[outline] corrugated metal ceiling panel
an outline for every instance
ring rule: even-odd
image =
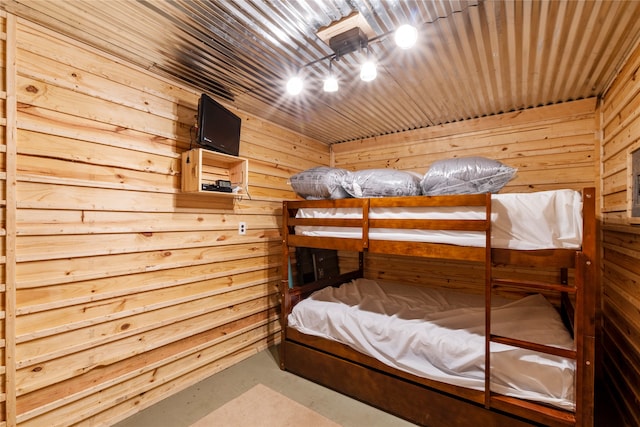
[[[598,95],[602,93],[640,34],[640,1],[500,1],[302,0],[280,1],[241,0],[231,1],[181,0],[44,1],[40,0],[1,0],[4,9],[175,80],[184,82],[250,113],[256,114],[329,144]],[[328,59],[303,67],[333,52],[316,34],[318,30],[358,11],[379,38],[406,22],[418,26],[420,36],[418,46],[408,52],[398,49],[389,36],[370,44],[370,52],[378,61],[378,79],[368,83],[360,81],[358,74],[364,52],[350,52],[332,65],[341,82],[338,93],[323,93],[320,82],[328,72]],[[301,68],[310,83],[304,93],[294,98],[283,93],[287,78]]]

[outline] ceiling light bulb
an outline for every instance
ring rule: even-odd
[[[417,40],[418,33],[416,28],[410,25],[406,24],[401,26],[396,30],[395,35],[395,41],[398,46],[403,49],[408,49],[414,46]]]
[[[324,80],[323,90],[326,92],[334,92],[338,91],[338,81],[335,76],[331,75],[329,77]]]
[[[375,63],[369,60],[366,61],[366,62],[362,64],[360,75],[361,80],[366,81],[366,82],[374,80],[377,76],[377,72]]]
[[[303,80],[299,77],[295,76],[295,77],[290,78],[286,86],[287,93],[291,95],[297,95],[301,93],[304,85],[303,84]]]

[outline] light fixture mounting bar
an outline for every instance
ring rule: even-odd
[[[333,37],[343,33],[353,28],[359,28],[367,37],[371,41],[372,38],[376,36],[376,32],[371,27],[363,16],[358,12],[353,12],[348,16],[337,21],[332,22],[331,24],[318,30],[316,34],[323,42],[329,45],[329,40]]]
[[[334,52],[337,58],[347,54],[367,47],[368,42],[368,38],[364,32],[359,27],[355,27],[332,37],[328,42],[330,47]]]

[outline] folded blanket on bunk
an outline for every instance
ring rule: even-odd
[[[288,318],[288,325],[303,333],[322,337],[343,343],[392,367],[423,377],[478,390],[484,390],[484,296],[364,279],[358,279],[337,288],[324,288],[296,305]],[[546,403],[569,410],[575,409],[573,396],[575,361],[559,357],[491,342],[491,390],[502,394]],[[573,341],[554,307],[541,295],[532,295],[516,301],[493,297],[492,332],[501,335],[569,349],[573,348]]]

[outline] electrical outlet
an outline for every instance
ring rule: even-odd
[[[244,235],[246,234],[247,226],[245,222],[239,222],[238,227],[238,234],[240,235]]]

